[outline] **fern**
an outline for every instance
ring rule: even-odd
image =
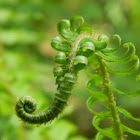
[[[116,51],[120,48],[121,43],[121,39],[118,35],[114,35],[113,38],[117,38],[119,42],[119,43],[118,47],[114,48],[105,48],[97,51],[95,46],[95,51],[91,59],[93,60],[94,57],[94,61],[95,62],[91,61],[90,65],[92,65],[92,69],[94,70],[94,74],[90,74],[86,72],[90,79],[87,84],[87,88],[90,94],[92,95],[87,102],[87,104],[89,111],[95,115],[95,116],[92,123],[93,123],[94,127],[98,130],[98,133],[95,139],[98,140],[102,139],[105,137],[107,137],[114,140],[121,140],[125,139],[124,136],[124,132],[127,132],[140,136],[140,131],[132,130],[134,129],[129,128],[121,123],[119,117],[119,113],[127,118],[137,121],[139,121],[139,118],[134,117],[128,112],[124,109],[116,106],[116,104],[113,93],[114,92],[124,96],[134,97],[140,95],[140,90],[138,90],[134,92],[128,93],[124,93],[124,92],[114,88],[111,85],[110,77],[109,73],[114,73],[122,75],[129,75],[135,72],[139,67],[139,59],[137,55],[135,53],[135,47],[131,42],[127,43],[126,43],[122,46],[127,49],[126,50],[121,56],[115,56],[114,53]],[[92,109],[92,105],[98,101],[99,101],[105,104],[107,109],[107,111],[100,112],[100,113],[93,110]],[[112,127],[103,129],[102,130],[99,126],[100,122],[105,119],[110,119],[113,123]],[[118,65],[122,64],[126,64],[132,61],[133,63],[129,68],[123,69],[113,69],[110,64],[114,63],[114,64]],[[100,86],[100,91],[93,91],[93,90],[94,85],[95,86],[99,88]],[[136,79],[139,80],[139,74]]]
[[[135,46],[130,42],[123,45],[125,51],[122,55],[118,56],[114,55],[116,51],[120,48],[121,44],[121,39],[118,34],[113,36],[114,39],[118,39],[119,43],[116,48],[111,48],[107,47],[109,40],[106,35],[101,35],[96,39],[92,38],[92,30],[90,26],[84,24],[84,19],[80,16],[75,16],[67,20],[61,20],[58,24],[58,31],[60,35],[65,39],[63,40],[58,36],[53,39],[51,44],[54,49],[58,51],[55,58],[55,62],[59,64],[53,71],[56,78],[56,83],[58,86],[53,103],[50,106],[50,107],[43,112],[38,114],[32,114],[36,109],[36,104],[31,97],[23,97],[17,101],[15,108],[17,115],[25,122],[35,124],[40,124],[48,122],[52,120],[58,116],[64,109],[71,94],[73,87],[76,82],[77,76],[79,71],[86,68],[90,67],[95,73],[90,73],[87,68],[86,73],[90,78],[86,86],[88,91],[91,95],[87,102],[87,106],[90,112],[95,115],[92,122],[93,126],[97,129],[98,133],[95,139],[97,140],[101,140],[107,137],[114,140],[124,140],[124,132],[128,132],[136,135],[140,135],[140,132],[129,128],[120,122],[119,114],[120,114],[128,118],[139,122],[140,119],[134,117],[128,112],[124,109],[117,106],[114,97],[113,92],[117,93],[124,96],[128,96],[132,97],[140,95],[140,90],[130,93],[125,93],[111,86],[111,82],[109,73],[115,73],[123,75],[129,75],[133,73],[138,70],[139,66],[139,59],[135,52]],[[101,112],[97,112],[92,109],[93,104],[98,101],[104,103],[106,107],[106,111]],[[110,63],[122,65],[129,63],[130,62],[134,62],[129,68],[121,69],[113,69]],[[112,126],[109,128],[105,128],[103,129],[99,127],[101,121],[105,119],[112,121]],[[140,75],[137,75],[136,81],[140,79]],[[94,87],[99,88],[96,92]]]
[[[38,114],[33,114],[37,107],[37,103],[34,100],[34,99],[28,96],[24,96],[19,99],[16,104],[15,108],[17,116],[19,117],[25,122],[33,124],[39,124],[46,123],[53,120],[55,118],[61,113],[66,106],[68,100],[71,95],[72,90],[74,85],[76,81],[78,72],[84,68],[88,65],[87,55],[88,51],[89,51],[91,55],[95,48],[93,44],[88,44],[89,47],[79,52],[84,53],[82,54],[78,54],[77,51],[80,40],[90,35],[82,34],[79,33],[86,30],[87,29],[90,33],[91,29],[89,26],[84,26],[83,23],[84,22],[83,18],[79,16],[75,16],[69,20],[63,20],[58,23],[58,30],[61,36],[66,39],[71,41],[64,41],[59,37],[58,36],[53,39],[51,44],[53,48],[59,51],[56,55],[55,60],[56,63],[60,64],[60,65],[54,68],[54,75],[56,78],[56,84],[58,85],[54,100],[48,109]],[[76,32],[74,28],[76,20],[80,20],[78,24],[77,30]]]

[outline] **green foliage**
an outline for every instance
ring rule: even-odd
[[[127,118],[137,121],[139,121],[140,119],[134,117],[128,112],[124,109],[116,106],[116,104],[113,93],[114,92],[124,96],[129,96],[131,97],[139,95],[139,90],[134,92],[129,93],[125,93],[112,87],[109,73],[114,73],[122,75],[129,75],[133,73],[138,70],[139,66],[139,59],[135,52],[135,46],[130,42],[124,44],[123,47],[125,51],[122,55],[118,56],[115,55],[115,52],[119,50],[121,43],[121,39],[118,35],[114,35],[113,38],[117,38],[119,42],[118,47],[112,48],[107,48],[109,40],[106,35],[99,35],[98,39],[93,39],[91,35],[92,35],[91,27],[84,24],[84,19],[80,16],[75,16],[67,20],[61,20],[58,24],[58,33],[67,41],[63,41],[58,36],[53,39],[51,44],[53,48],[59,51],[56,55],[55,62],[61,65],[54,68],[54,76],[56,76],[56,83],[58,86],[53,103],[51,105],[47,110],[42,113],[33,115],[29,113],[32,113],[36,109],[34,101],[28,97],[22,97],[17,103],[15,108],[18,116],[26,122],[39,124],[48,122],[48,121],[52,120],[59,115],[66,105],[68,99],[71,94],[72,89],[76,79],[77,79],[77,75],[80,70],[90,67],[86,72],[90,79],[87,84],[87,88],[89,92],[92,95],[87,102],[88,110],[95,115],[92,124],[97,129],[98,133],[95,139],[100,140],[106,137],[110,138],[114,140],[124,140],[124,132],[132,133],[132,134],[140,136],[140,132],[132,129],[128,127],[121,123],[119,116],[120,114]],[[93,104],[98,101],[105,104],[105,108],[102,112],[97,112],[92,109]],[[113,123],[110,127],[104,128],[100,128],[100,122],[106,119]],[[118,67],[113,69],[112,63]],[[94,71],[92,73],[88,72],[92,70]],[[137,76],[137,80],[139,80],[139,76]],[[130,62],[131,66],[127,64]],[[124,63],[126,66],[125,68]]]
[[[102,33],[106,34],[110,37],[116,33],[120,35],[123,43],[130,41],[134,43],[136,47],[136,54],[140,54],[139,42],[140,26],[140,0],[132,0],[128,1],[124,0],[120,1],[110,0],[76,0],[78,1],[70,0],[0,0],[0,44],[3,46],[0,46],[0,69],[1,67],[0,76],[1,81],[0,84],[0,140],[31,140],[33,139],[52,140],[49,129],[55,124],[62,120],[68,119],[70,123],[74,124],[78,131],[73,135],[83,135],[90,139],[94,139],[96,132],[95,128],[90,124],[92,116],[85,106],[85,102],[89,96],[88,91],[95,96],[95,90],[97,97],[104,96],[104,94],[97,94],[103,89],[95,86],[100,86],[102,81],[102,76],[98,77],[99,81],[90,80],[95,85],[94,87],[89,83],[89,87],[94,89],[85,91],[85,82],[88,78],[83,71],[78,74],[77,84],[74,89],[72,96],[68,102],[68,106],[61,115],[51,123],[39,127],[33,126],[31,128],[29,124],[24,124],[16,117],[14,109],[13,109],[16,102],[16,99],[26,95],[30,95],[38,101],[38,108],[37,112],[40,112],[50,105],[53,99],[53,95],[56,90],[55,80],[52,71],[56,64],[54,63],[55,53],[50,46],[50,44],[52,37],[58,35],[56,31],[56,23],[65,16],[66,19],[74,15],[80,15],[84,17],[87,24],[91,25],[93,32],[93,38],[96,39],[99,34]],[[132,113],[134,117],[139,118],[140,114],[139,112],[140,108],[139,103],[140,97],[134,97],[139,94],[139,90],[135,92],[139,87],[140,82],[135,82],[135,75],[128,75],[124,76],[115,74],[111,74],[111,85],[105,85],[110,87],[114,93],[118,106],[126,109],[127,111]],[[138,122],[126,118],[121,115],[120,114],[121,122],[127,126],[136,130],[140,130],[140,126]],[[130,66],[135,60],[126,64],[121,63],[107,62],[110,67],[114,69],[122,69]],[[92,63],[88,69],[89,75],[95,68],[99,67],[98,61],[93,63],[94,57],[87,59]],[[128,49],[125,44],[114,54],[120,56],[117,60],[121,61],[121,55]],[[100,111],[105,108],[102,103],[98,101],[90,109]],[[139,136],[126,133],[128,140],[139,140]],[[103,128],[108,127],[106,119],[99,125]],[[75,138],[80,139],[81,136],[72,136],[69,133],[67,139]],[[60,39],[68,45],[69,47],[64,48],[70,51],[70,44],[64,39]],[[111,38],[109,46],[111,48],[116,46],[114,42],[111,44]],[[89,53],[79,51],[78,54],[85,55]],[[57,77],[56,83],[59,83],[62,79]],[[104,137],[100,132],[97,136],[100,138]],[[89,48],[84,45],[79,49]],[[128,46],[130,47],[129,53],[131,54],[132,46]],[[67,124],[65,123],[64,127],[67,128]],[[139,76],[137,76],[137,80],[140,80]],[[115,59],[112,54],[110,57]],[[62,68],[58,70],[62,72]],[[94,47],[91,48],[95,51]],[[129,96],[123,96],[127,94]]]
[[[96,139],[103,139],[104,136],[108,137],[115,140],[122,139],[120,140],[124,139],[123,132],[128,132],[138,136],[140,135],[140,131],[132,130],[134,129],[129,128],[121,123],[117,113],[119,113],[127,118],[137,121],[139,121],[139,119],[134,117],[124,109],[116,106],[116,104],[113,96],[113,92],[115,92],[121,95],[126,96],[134,97],[139,95],[139,90],[129,93],[125,93],[121,91],[114,88],[112,88],[109,74],[110,72],[122,75],[129,75],[133,73],[138,70],[139,66],[139,59],[137,55],[135,53],[135,46],[130,42],[123,45],[123,47],[127,49],[126,50],[121,56],[116,56],[113,53],[119,49],[121,44],[121,40],[119,36],[118,35],[114,35],[115,38],[116,36],[119,40],[119,47],[115,48],[105,48],[101,50],[95,50],[94,56],[90,59],[94,58],[94,61],[98,61],[96,63],[91,61],[91,66],[93,62],[93,64],[92,68],[95,72],[92,74],[87,73],[87,75],[91,78],[88,82],[87,84],[87,88],[89,92],[92,96],[87,102],[87,104],[89,111],[95,115],[94,120],[93,118],[93,123],[94,127],[100,132],[97,135]],[[99,101],[106,104],[106,111],[100,112],[101,113],[92,110],[92,105],[98,101]],[[108,119],[112,121],[114,126],[109,128],[102,128],[102,130],[99,126],[100,122],[104,120],[104,119]],[[124,66],[121,66],[121,64],[126,64],[130,62],[132,62],[131,66],[126,67],[123,69],[118,69]],[[112,69],[113,66],[109,64],[111,63],[116,64],[118,68]],[[101,89],[96,91],[96,90],[95,86]],[[139,79],[139,75],[138,74],[137,79],[138,80]],[[119,68],[118,66],[119,63]],[[109,108],[110,110],[107,109]]]

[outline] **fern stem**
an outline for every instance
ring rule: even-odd
[[[106,69],[106,67],[103,61],[100,57],[97,56],[98,62],[100,63],[101,73],[103,77],[103,81],[104,91],[106,92],[104,92],[108,98],[108,106],[111,112],[111,113],[113,120],[114,128],[117,138],[117,140],[124,140],[123,136],[123,132],[120,125],[120,118],[119,120],[118,112],[115,107],[116,106],[116,102],[114,98],[114,96],[111,89],[104,84],[109,84],[109,86],[111,82],[110,81],[109,74]]]
[[[74,65],[73,67],[74,63],[73,64],[74,61],[74,57],[75,59],[77,49],[80,41],[84,38],[87,37],[91,37],[89,36],[91,35],[86,32],[82,33],[75,39],[75,40],[72,45],[71,53],[70,54],[70,72],[73,72],[73,69]]]

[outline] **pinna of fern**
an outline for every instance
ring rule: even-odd
[[[94,70],[94,74],[89,74],[91,73],[86,72],[90,79],[87,83],[87,89],[92,96],[91,96],[87,102],[87,104],[89,111],[95,115],[95,116],[92,123],[93,123],[94,127],[98,130],[98,133],[95,139],[98,140],[104,139],[104,137],[107,137],[114,140],[121,140],[125,139],[124,136],[124,132],[128,132],[132,134],[140,136],[140,131],[132,130],[134,129],[129,128],[120,122],[119,115],[117,114],[121,114],[127,118],[137,121],[140,121],[140,119],[138,118],[133,117],[129,112],[122,108],[116,106],[115,100],[114,99],[113,92],[117,93],[124,96],[134,97],[140,95],[140,90],[135,91],[130,93],[123,93],[125,92],[119,90],[112,87],[111,84],[109,73],[115,73],[121,75],[129,75],[133,73],[138,70],[139,66],[139,59],[137,55],[135,53],[135,47],[131,42],[127,43],[126,43],[122,46],[125,48],[125,52],[121,55],[119,56],[115,56],[114,53],[116,51],[120,48],[121,43],[121,39],[118,35],[114,35],[113,38],[118,38],[119,42],[119,43],[118,47],[114,48],[109,48],[107,47],[99,51],[95,49],[95,52],[91,59],[91,60],[94,58],[95,62],[91,61],[91,65],[93,70]],[[104,103],[109,110],[101,112],[97,112],[92,109],[93,104],[98,101]],[[99,126],[100,122],[105,119],[108,119],[112,121],[114,126],[113,127],[101,129]],[[118,65],[125,64],[130,63],[128,62],[133,62],[133,63],[130,67],[123,69],[113,69],[110,64],[111,63]],[[95,91],[95,86],[99,88],[101,89],[97,91]],[[138,80],[139,75],[138,74],[137,79]]]
[[[84,24],[84,19],[80,16],[73,16],[68,20],[64,19],[59,22],[57,26],[58,31],[62,38],[58,36],[53,39],[51,44],[54,49],[58,51],[55,57],[55,62],[59,64],[58,66],[54,68],[54,75],[56,78],[56,84],[58,85],[54,99],[54,100],[50,107],[43,112],[38,114],[33,113],[36,109],[36,104],[32,98],[28,96],[24,96],[18,100],[15,107],[16,113],[23,121],[28,123],[35,124],[39,124],[46,123],[52,120],[58,116],[62,112],[65,107],[70,96],[71,96],[72,90],[76,82],[77,76],[79,71],[86,68],[90,66],[94,72],[93,74],[86,72],[90,79],[87,84],[87,89],[92,95],[87,102],[88,110],[95,115],[93,122],[94,127],[97,129],[98,133],[95,139],[98,140],[104,139],[104,137],[108,137],[114,140],[123,140],[124,136],[123,132],[128,132],[140,136],[140,132],[127,127],[121,123],[119,118],[119,114],[123,115],[128,118],[139,122],[140,119],[134,117],[124,109],[116,106],[116,103],[114,98],[113,91],[124,96],[136,96],[140,94],[140,92],[138,91],[131,93],[125,93],[116,89],[111,86],[111,83],[109,73],[115,73],[123,75],[127,75],[131,74],[136,71],[139,67],[139,61],[138,57],[135,53],[135,46],[130,42],[123,45],[125,52],[119,56],[115,56],[114,53],[119,49],[121,44],[121,40],[118,35],[114,35],[113,38],[117,38],[120,44],[115,48],[109,48],[108,46],[109,38],[105,35],[100,35],[97,40],[92,37],[92,30],[90,26]],[[92,105],[98,101],[105,103],[106,111],[101,112],[97,112],[92,109]],[[118,65],[130,63],[128,62],[133,62],[132,66],[126,69],[113,69],[110,64],[111,63],[120,64]],[[105,129],[99,128],[100,122],[105,119],[110,119],[113,125],[109,128],[103,128]],[[93,90],[95,86],[98,87],[98,91]],[[139,79],[139,76],[136,78]]]

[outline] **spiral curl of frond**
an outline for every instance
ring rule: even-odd
[[[65,40],[61,39],[61,37],[57,36],[53,39],[51,44],[54,49],[58,51],[55,57],[55,62],[60,65],[56,67],[55,67],[53,71],[56,78],[56,84],[58,85],[57,90],[55,94],[54,100],[50,106],[44,111],[38,114],[34,114],[35,111],[37,107],[37,103],[32,98],[28,96],[24,96],[17,101],[15,108],[17,116],[19,117],[25,122],[33,124],[39,124],[46,123],[52,120],[58,116],[63,110],[67,104],[68,99],[71,95],[72,89],[76,82],[78,72],[88,66],[88,60],[87,58],[91,55],[92,55],[95,50],[95,47],[99,45],[105,47],[106,43],[105,42],[101,42],[97,40],[91,39],[91,41],[89,37],[92,33],[92,30],[90,26],[86,25],[84,25],[84,19],[80,16],[75,16],[71,18],[69,19],[71,20],[62,20],[58,23],[57,28],[59,33]]]

